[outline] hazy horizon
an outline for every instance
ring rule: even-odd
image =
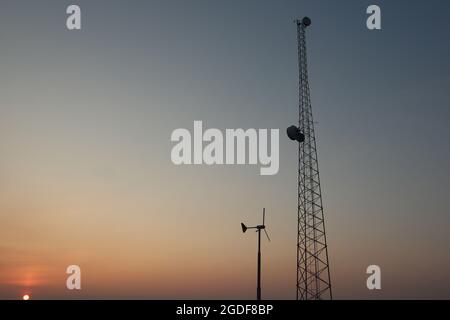
[[[150,299],[254,299],[256,281],[256,234],[241,232],[240,223],[257,224],[264,206],[272,242],[263,242],[263,299],[295,299],[296,262],[297,148],[285,135],[285,128],[297,122],[298,90],[296,27],[292,19],[307,15],[313,20],[307,36],[309,72],[319,158],[333,292],[335,299],[450,299],[450,199],[450,128],[449,124],[450,44],[450,3],[439,1],[376,1],[382,7],[382,31],[367,31],[365,10],[372,1],[127,1],[75,1],[82,8],[82,31],[68,31],[65,27],[67,1],[2,1],[0,13],[0,299],[19,299],[27,292],[35,299],[125,298]],[[280,128],[280,172],[275,176],[260,176],[256,166],[176,166],[170,161],[171,133],[176,128],[192,128],[194,120],[201,120],[208,128]],[[80,265],[82,272],[82,291],[68,291],[65,286],[67,265]],[[366,290],[366,268],[373,263],[382,267],[382,291]]]

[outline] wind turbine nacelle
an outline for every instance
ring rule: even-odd
[[[244,234],[246,232],[248,228],[247,227],[245,224],[241,223],[241,227]]]
[[[305,138],[304,134],[301,132],[299,128],[295,126],[290,126],[292,127],[287,128],[287,134],[290,139],[294,141],[298,141],[299,143],[304,142]]]

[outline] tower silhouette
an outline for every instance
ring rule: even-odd
[[[307,300],[332,299],[331,281],[328,258],[328,252],[325,227],[316,143],[308,77],[306,41],[306,30],[311,24],[311,20],[306,17],[301,20],[296,20],[298,44],[299,90],[299,122],[298,127],[294,126],[288,128],[287,133],[290,139],[298,142],[298,210],[297,265],[297,300]]]

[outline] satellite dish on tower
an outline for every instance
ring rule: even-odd
[[[287,134],[290,139],[294,141],[303,142],[304,142],[305,138],[304,134],[302,133],[298,127],[294,126],[289,126],[291,127],[287,128]]]
[[[302,24],[306,27],[310,26],[311,24],[311,19],[308,17],[304,17],[302,20]]]

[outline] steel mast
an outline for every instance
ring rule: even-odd
[[[311,24],[311,20],[305,16],[302,20],[295,20],[297,27],[299,82],[299,122],[298,127],[292,125],[287,131],[289,138],[298,142],[298,209],[297,266],[297,291],[296,296],[297,300],[309,300],[332,299],[331,283],[328,254],[319,172],[316,142],[314,130],[314,124],[311,104],[307,65],[306,30]]]

